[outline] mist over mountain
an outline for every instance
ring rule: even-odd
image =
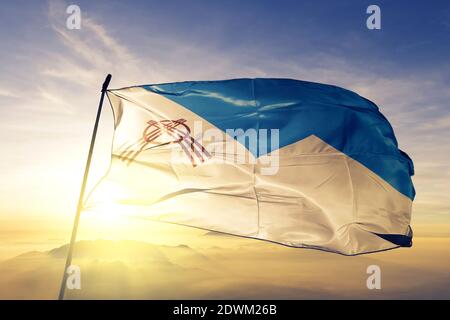
[[[226,248],[215,245],[207,248],[198,249],[185,245],[168,246],[128,240],[116,241],[107,240],[79,241],[75,246],[73,263],[81,268],[81,290],[67,290],[66,299],[242,299],[279,298],[296,299],[319,298],[327,299],[366,298],[370,299],[389,298],[417,298],[450,297],[450,278],[447,271],[450,266],[449,253],[450,239],[439,239],[417,238],[413,248],[353,257],[348,257],[312,250],[296,249],[245,239],[240,247]],[[64,245],[48,251],[32,251],[0,263],[0,299],[56,299],[68,246]],[[366,270],[369,265],[379,265],[382,272],[382,290],[368,290],[366,286],[367,275]],[[439,263],[430,257],[443,256]]]

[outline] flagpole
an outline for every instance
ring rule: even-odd
[[[102,86],[101,95],[97,113],[94,128],[92,134],[89,151],[87,159],[81,188],[77,206],[75,218],[73,226],[71,238],[67,256],[60,289],[59,294],[59,300],[63,300],[68,276],[67,271],[68,267],[71,265],[74,246],[76,240],[76,236],[80,217],[80,214],[82,209],[84,196],[88,177],[91,163],[92,156],[96,138],[98,127],[99,122],[102,109],[104,98],[112,76],[108,74]]]

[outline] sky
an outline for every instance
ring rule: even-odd
[[[68,230],[73,218],[102,82],[108,72],[114,76],[110,88],[152,83],[249,77],[282,77],[334,84],[350,89],[375,102],[393,125],[401,149],[407,152],[414,161],[416,170],[414,181],[417,193],[413,211],[413,225],[428,232],[450,232],[450,78],[450,2],[444,1],[378,1],[270,1],[266,0],[188,1],[123,1],[107,0],[63,2],[59,1],[18,0],[0,4],[0,11],[0,146],[2,153],[0,160],[0,223],[3,231],[25,221],[27,225],[43,228],[62,226]],[[106,107],[102,119],[90,183],[94,183],[107,167],[112,133],[112,114]],[[381,30],[369,30],[366,26],[366,9],[371,3],[381,7]],[[82,17],[80,30],[69,30],[66,26],[68,4],[78,4]]]

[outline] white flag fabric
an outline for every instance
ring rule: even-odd
[[[349,255],[373,252],[411,245],[412,233],[410,223],[414,189],[411,179],[413,168],[412,160],[399,149],[392,128],[375,104],[353,92],[333,86],[288,79],[237,79],[221,81],[185,82],[131,87],[107,91],[114,114],[115,126],[111,165],[107,174],[86,199],[84,208],[92,210],[105,206],[127,214],[235,235],[270,241],[294,247],[313,248]]]

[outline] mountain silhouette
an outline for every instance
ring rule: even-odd
[[[79,266],[81,271],[81,290],[67,290],[65,299],[274,299],[302,299],[315,298],[328,299],[365,298],[369,299],[392,298],[450,298],[449,259],[443,259],[438,262],[432,257],[449,255],[450,239],[417,238],[414,248],[397,250],[355,257],[348,257],[312,250],[296,249],[253,240],[242,240],[241,245],[226,247],[215,244],[202,249],[184,244],[171,246],[128,240],[114,241],[110,240],[78,241],[74,249],[73,264]],[[62,276],[68,245],[64,245],[48,251],[31,251],[0,263],[0,299],[56,299]],[[369,265],[378,265],[382,272],[382,290],[367,290],[366,283],[368,275],[366,271]]]

